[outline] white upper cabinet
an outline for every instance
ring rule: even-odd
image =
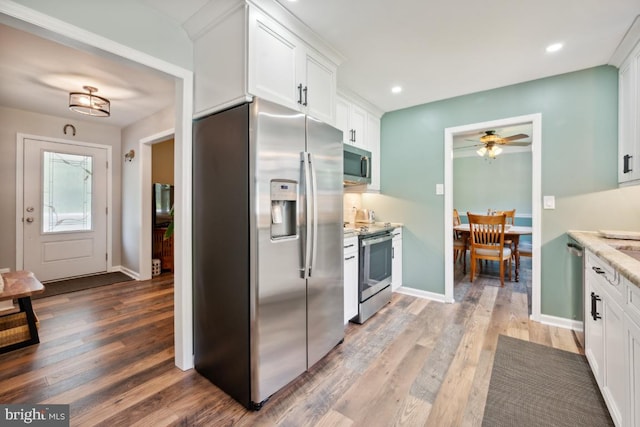
[[[315,35],[307,32],[304,25],[294,17],[283,12],[275,3],[264,0],[247,1],[243,0],[214,3],[202,12],[210,18],[198,16],[189,21],[186,29],[194,41],[195,73],[195,116],[202,116],[240,103],[257,96],[297,110],[332,125],[335,121],[337,66],[341,58]]]
[[[337,97],[336,106],[336,117],[335,126],[339,129],[343,131],[343,143],[353,145],[371,152],[371,184],[367,185],[367,191],[380,191],[380,117],[382,114],[379,110],[352,94],[347,95],[341,92]]]
[[[335,119],[336,91],[336,66],[326,59],[316,54],[309,50],[306,50],[303,55],[304,63],[302,69],[305,73],[304,78],[300,80],[298,88],[303,87],[302,94],[304,97],[302,104],[308,114],[327,123],[333,123]]]
[[[296,58],[300,43],[296,38],[278,25],[272,20],[250,8],[249,15],[249,54],[248,63],[249,67],[248,80],[249,93],[262,97],[292,108],[298,108],[296,83],[300,80]]]
[[[338,97],[336,108],[336,127],[343,131],[343,142],[349,144],[363,148],[368,149],[367,144],[366,130],[367,124],[367,112],[358,105],[343,98]]]
[[[312,49],[302,40],[272,19],[254,8],[249,8],[249,61],[248,85],[250,94],[277,102],[308,114],[324,122],[333,123],[335,119],[336,65]]]
[[[618,183],[640,184],[640,48],[640,22],[637,18],[613,57],[625,57],[619,65],[619,82],[618,139]]]
[[[369,114],[367,118],[367,129],[366,133],[367,137],[368,147],[372,154],[372,174],[371,184],[367,185],[369,190],[380,191],[380,119],[376,116]]]

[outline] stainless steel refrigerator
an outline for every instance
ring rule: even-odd
[[[250,102],[198,120],[194,122],[194,236],[194,350],[196,370],[247,408],[259,409],[270,396],[318,362],[344,338],[343,310],[342,135],[341,131],[303,114],[261,99]]]

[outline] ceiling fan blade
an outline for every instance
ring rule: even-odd
[[[506,142],[522,139],[530,137],[528,136],[530,135],[522,134],[517,134],[515,135],[514,135],[502,138],[503,141],[508,141]]]
[[[458,150],[471,149],[475,149],[476,147],[480,147],[485,145],[483,144],[477,144],[473,145],[469,145],[463,146],[453,147],[453,150]]]
[[[508,142],[504,145],[515,146],[528,146],[532,144],[529,142]]]

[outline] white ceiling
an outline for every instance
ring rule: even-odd
[[[120,127],[124,127],[169,106],[174,103],[175,89],[173,78],[135,63],[122,60],[117,61],[105,55],[99,55],[75,49],[5,25],[0,25],[0,77],[2,81],[0,88],[0,105],[79,120],[93,120]],[[68,110],[69,92],[82,92],[85,85],[94,86],[99,90],[96,94],[108,98],[111,102],[111,118],[94,118]]]
[[[541,0],[531,1],[487,0],[479,1],[393,0],[279,0],[282,4],[347,58],[338,71],[338,87],[349,89],[386,112],[424,103],[606,64],[636,16],[640,14],[640,2],[636,0]],[[174,79],[142,66],[67,47],[0,24],[0,105],[79,119],[85,118],[67,110],[68,91],[78,91],[87,84],[99,87],[99,94],[112,100],[112,118],[106,119],[110,124],[125,126],[172,104],[174,99]],[[211,0],[131,0],[155,8],[181,25]],[[564,42],[564,49],[554,54],[545,53],[545,46],[555,42]],[[395,96],[389,89],[400,84],[404,91]]]

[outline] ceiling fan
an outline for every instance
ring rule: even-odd
[[[521,139],[527,138],[530,136],[522,133],[513,135],[506,137],[502,137],[493,130],[487,130],[479,139],[481,143],[479,149],[475,152],[480,156],[487,156],[490,158],[494,158],[502,152],[501,145],[520,146],[526,146],[530,145],[530,142],[516,142]]]

